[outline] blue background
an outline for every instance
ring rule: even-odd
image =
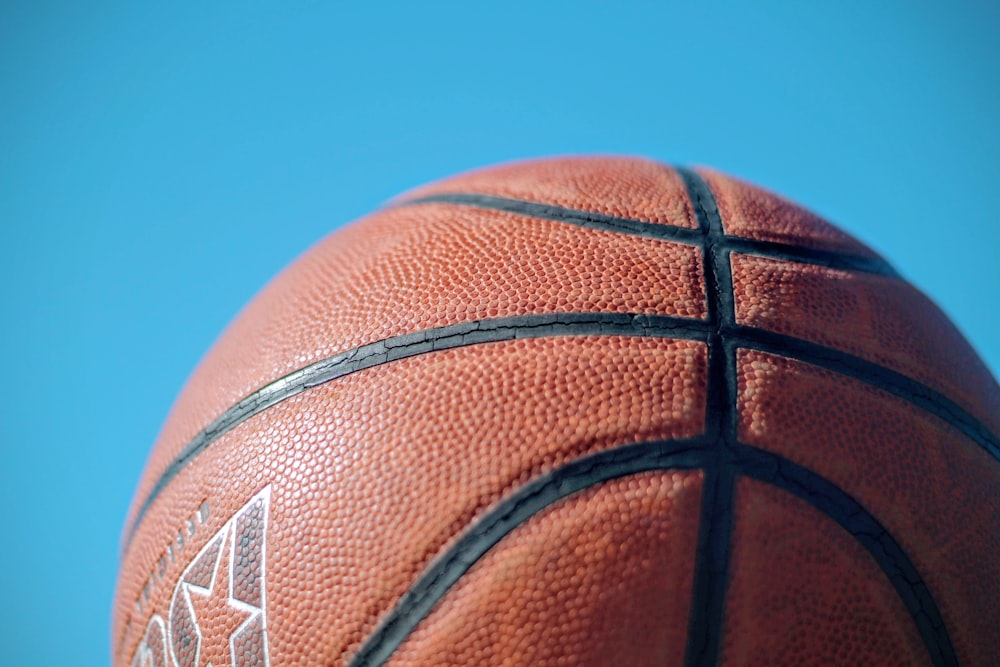
[[[0,417],[0,639],[6,665],[102,665],[109,661],[109,622],[121,524],[149,448],[181,383],[225,325],[271,276],[317,239],[404,189],[462,170],[513,158],[570,153],[630,153],[681,163],[711,165],[778,191],[831,218],[885,254],[901,272],[943,306],[995,371],[1000,367],[998,299],[1000,247],[996,201],[1000,176],[1000,6],[996,3],[849,2],[822,9],[812,2],[718,3],[375,3],[348,11],[323,3],[55,3],[5,2],[0,12],[0,293],[2,305]]]

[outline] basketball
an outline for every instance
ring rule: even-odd
[[[294,667],[344,665],[1000,665],[1000,389],[983,362],[942,312],[871,249],[821,218],[775,194],[709,169],[673,167],[638,158],[593,157],[538,160],[483,169],[412,190],[318,243],[273,280],[235,319],[189,378],[152,449],[124,526],[112,624],[113,662],[120,667]]]

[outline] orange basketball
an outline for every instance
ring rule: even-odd
[[[486,169],[418,189],[324,240],[274,280],[238,317],[189,379],[152,452],[127,519],[113,621],[113,660],[120,667],[399,665],[988,665],[1000,657],[1000,388],[946,316],[871,250],[820,218],[774,195],[713,171],[676,169],[640,159],[585,158],[539,161]]]

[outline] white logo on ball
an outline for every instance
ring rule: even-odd
[[[266,626],[265,553],[271,487],[267,487],[247,502],[203,547],[183,571],[173,592],[165,632],[163,618],[158,615],[152,617],[130,667],[270,667]]]

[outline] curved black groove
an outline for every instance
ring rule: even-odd
[[[888,262],[881,258],[847,254],[838,252],[780,243],[727,236],[721,242],[727,250],[747,255],[753,255],[799,263],[811,264],[834,269],[867,273],[898,279],[900,275]]]
[[[614,232],[659,239],[666,239],[696,245],[702,237],[698,230],[687,228],[620,217],[509,198],[477,194],[455,193],[428,196],[399,202],[396,206],[404,206],[428,203],[446,203],[507,212],[538,218],[563,222],[591,229]]]
[[[685,440],[642,442],[586,456],[541,476],[514,491],[477,520],[449,550],[439,556],[380,623],[348,664],[354,667],[382,664],[403,642],[458,581],[489,550],[513,530],[563,498],[612,479],[653,470],[706,469],[704,496],[714,493],[709,484],[710,468],[718,463],[719,451],[716,444],[703,438]],[[731,476],[746,476],[774,486],[797,497],[837,523],[857,540],[887,577],[910,614],[935,665],[943,667],[957,664],[952,644],[939,609],[910,558],[879,521],[858,502],[823,477],[774,453],[739,445],[725,454],[725,468]]]
[[[433,203],[445,203],[506,212],[537,218],[563,222],[591,229],[621,233],[650,238],[670,240],[690,244],[700,244],[704,239],[700,230],[627,218],[503,197],[465,193],[449,193],[399,201],[391,205],[397,207]],[[814,264],[827,267],[875,274],[896,278],[900,277],[893,267],[882,258],[825,250],[789,244],[722,235],[721,230],[718,236],[719,244],[732,251],[801,263]]]
[[[726,454],[737,444],[737,376],[735,351],[726,345],[725,333],[735,322],[735,303],[729,251],[725,246],[722,223],[713,195],[701,177],[688,169],[678,168],[677,172],[684,182],[703,237],[704,267],[709,321],[714,328],[707,340],[709,355],[707,382],[706,437],[714,443],[716,458],[706,470],[706,483],[697,549],[685,660],[686,667],[708,667],[718,664],[724,618],[725,597],[729,578],[729,562],[733,517],[734,474]]]
[[[847,353],[804,340],[760,329],[743,326],[734,326],[727,334],[727,339],[745,349],[756,350],[811,364],[850,378],[858,380],[895,395],[907,401],[926,413],[936,416],[957,429],[982,447],[995,459],[1000,461],[1000,439],[975,417],[948,397],[905,375]]]
[[[365,368],[423,353],[479,343],[561,335],[627,335],[707,340],[714,327],[706,321],[646,315],[605,313],[572,313],[568,314],[536,315],[475,321],[407,334],[359,347],[305,367],[267,385],[236,403],[200,432],[164,470],[143,502],[126,534],[123,548],[127,549],[140,522],[157,496],[185,465],[217,439],[239,424],[272,406],[310,388]],[[775,354],[821,367],[891,392],[919,408],[944,420],[978,443],[1000,461],[1000,439],[972,415],[940,393],[907,377],[844,352],[782,335],[748,327],[736,326],[726,331],[726,339],[742,347]]]
[[[473,321],[401,335],[358,347],[299,369],[265,386],[236,403],[200,432],[164,470],[139,508],[126,537],[124,545],[127,550],[139,524],[154,501],[170,481],[195,457],[221,436],[239,424],[280,402],[314,387],[355,372],[416,355],[481,343],[567,335],[618,335],[703,340],[709,330],[705,321],[662,316],[604,313],[556,313]]]
[[[383,343],[387,347],[385,361],[392,360],[400,347],[407,348],[405,356],[447,347],[431,341],[436,330],[409,335],[416,339],[426,335],[426,340],[409,340],[405,336],[359,348],[295,372],[266,386],[237,403],[195,437],[162,474],[141,506],[134,521],[127,531],[124,546],[128,547],[139,521],[153,500],[184,465],[211,442],[237,424],[282,400],[319,383],[306,378],[318,368],[340,364],[349,355],[357,353],[364,357],[377,356],[379,348]],[[700,219],[701,229],[694,230],[663,225],[505,198],[453,193],[400,202],[397,207],[435,201],[478,206],[567,222],[588,227],[695,243],[705,239],[707,221]],[[878,260],[793,246],[722,236],[721,227],[713,233],[716,248],[727,255],[729,250],[841,268],[891,275],[896,274],[887,264]],[[991,453],[997,454],[996,439],[978,422],[961,417],[962,411],[954,412],[962,423],[973,425],[964,430],[986,434],[985,441],[991,442]],[[464,344],[506,339],[478,330],[468,332]],[[701,178],[687,170],[678,170],[690,182],[697,183]],[[479,321],[469,325],[476,328],[490,321]],[[702,183],[700,187],[711,199],[706,186]],[[706,265],[706,278],[714,274]],[[715,308],[715,301],[709,298],[709,308]],[[920,392],[935,398],[937,392]],[[976,441],[983,443],[985,438],[981,435]],[[613,321],[611,330],[619,326]],[[559,335],[539,332],[538,335]],[[465,325],[456,325],[456,331]],[[660,326],[653,322],[651,328]]]
[[[704,602],[692,606],[687,665],[715,665],[718,658],[728,566],[734,484],[737,474],[746,474],[792,492],[827,514],[848,530],[881,565],[913,617],[936,664],[955,664],[954,651],[937,607],[909,559],[883,527],[850,497],[815,474],[771,455],[736,443],[736,347],[756,349],[820,366],[882,388],[951,423],[1000,461],[1000,442],[988,429],[951,400],[909,378],[852,355],[801,340],[735,324],[729,253],[735,252],[896,277],[895,271],[883,260],[788,245],[725,236],[711,192],[696,173],[680,169],[699,219],[698,231],[503,198],[474,195],[444,195],[405,202],[398,205],[437,201],[489,208],[560,221],[595,229],[704,245],[709,321],[599,313],[532,316],[479,321],[409,334],[366,345],[298,370],[241,400],[199,434],[167,468],[140,507],[124,542],[127,548],[143,516],[162,489],[194,457],[231,428],[287,398],[353,372],[422,353],[486,342],[561,335],[622,335],[655,336],[704,340],[710,349],[708,389],[709,413],[720,418],[709,422],[704,438],[660,444],[681,446],[675,468],[705,468],[706,482],[694,600]],[[575,482],[551,481],[555,490],[539,491],[535,502],[564,497],[588,477],[581,472]],[[477,544],[491,546],[515,524],[510,516]],[[632,463],[610,461],[608,470],[593,475],[624,476]],[[457,579],[473,562],[460,559]],[[524,488],[538,491],[534,482]],[[390,639],[399,633],[387,629]]]
[[[877,519],[853,498],[827,479],[783,457],[752,447],[741,445],[735,453],[732,463],[740,474],[774,486],[794,495],[835,521],[855,539],[869,554],[888,578],[909,612],[936,667],[959,665],[950,637],[939,609],[916,567],[900,545]]]
[[[730,542],[732,533],[735,478],[732,469],[718,453],[720,443],[715,441],[715,455],[706,467],[692,590],[685,660],[685,664],[691,666],[715,666],[718,662],[724,619],[725,598],[729,575]]]
[[[410,634],[454,584],[493,546],[518,526],[563,498],[611,479],[653,470],[695,469],[705,466],[715,455],[702,437],[696,439],[647,442],[624,446],[584,457],[532,480],[501,501],[469,528],[456,544],[434,561],[380,623],[349,662],[352,667],[382,664]]]

